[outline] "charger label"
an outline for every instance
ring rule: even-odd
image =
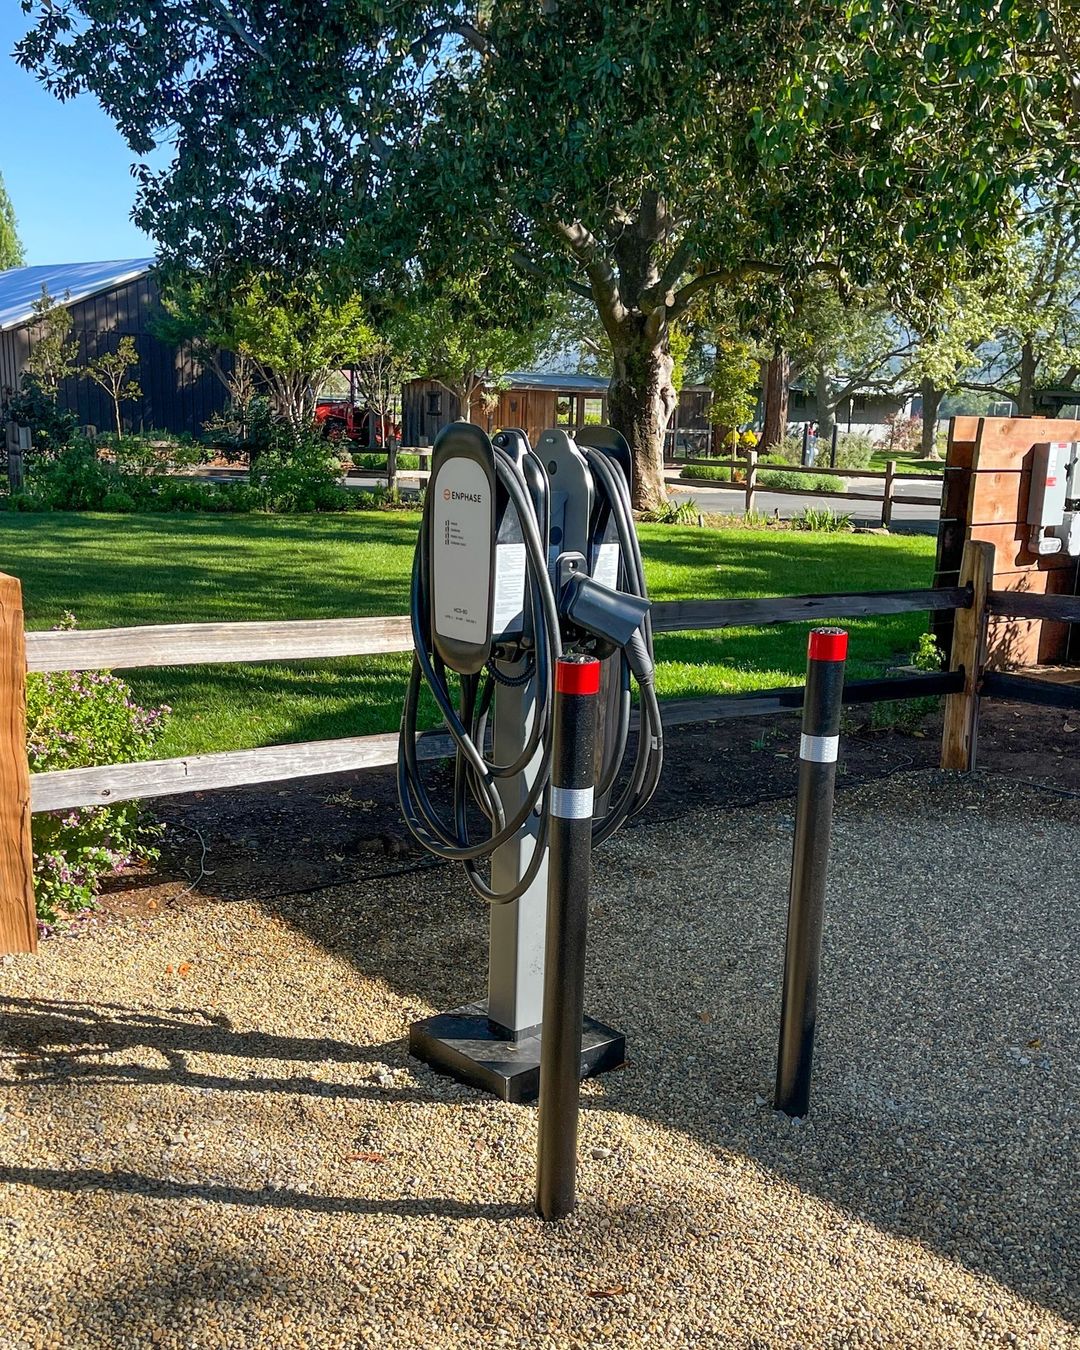
[[[492,499],[489,481],[481,465],[472,459],[457,457],[444,461],[432,486],[434,494],[431,543],[434,626],[441,637],[482,646],[487,643],[491,582],[492,521]]]
[[[523,628],[526,557],[526,547],[524,542],[499,542],[496,547],[496,571],[492,626],[493,635],[497,638],[520,634]]]

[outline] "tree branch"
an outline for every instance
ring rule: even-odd
[[[490,55],[494,50],[493,45],[484,33],[473,25],[464,20],[435,26],[413,42],[409,49],[410,58],[416,60],[424,50],[432,47],[442,38],[453,34],[458,36],[481,55]]]
[[[628,313],[619,295],[617,279],[613,269],[603,256],[598,242],[588,229],[579,221],[569,223],[558,221],[555,226],[567,243],[571,251],[584,268],[591,284],[590,296],[596,303],[602,320],[608,330],[621,327],[625,322]]]
[[[655,284],[642,293],[643,309],[646,304],[652,307],[662,305],[670,309],[675,303],[674,287],[679,278],[686,270],[693,252],[691,245],[684,239],[676,246],[671,258]]]
[[[789,270],[782,265],[760,261],[746,260],[731,268],[706,271],[691,279],[674,295],[668,316],[673,320],[685,312],[691,300],[702,291],[721,285],[729,285],[752,275],[785,276]],[[808,270],[808,275],[823,273],[840,279],[843,274],[842,269],[835,264],[822,261],[812,265]]]
[[[550,280],[550,274],[523,252],[519,250],[514,252],[511,258],[512,263],[520,269],[530,275],[542,280]],[[562,284],[568,289],[574,293],[585,298],[592,299],[594,294],[591,288],[570,278],[565,278]]]
[[[267,61],[271,59],[265,47],[246,30],[239,20],[229,9],[223,0],[208,0],[211,9],[215,11],[244,46],[254,54]]]

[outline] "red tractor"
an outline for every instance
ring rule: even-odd
[[[358,448],[385,449],[390,436],[400,439],[400,425],[388,417],[381,418],[368,407],[359,406],[350,399],[320,398],[317,402],[314,416],[316,426],[327,439],[334,441],[350,441]]]

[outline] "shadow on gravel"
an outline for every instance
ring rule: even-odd
[[[51,1082],[160,1084],[221,1091],[264,1092],[359,1100],[373,1098],[426,1102],[442,1099],[421,1089],[388,1088],[382,1084],[333,1083],[321,1079],[290,1076],[238,1077],[190,1069],[188,1055],[219,1056],[319,1064],[336,1063],[385,1065],[388,1059],[401,1060],[405,1042],[358,1046],[328,1038],[306,1038],[234,1031],[226,1017],[192,1009],[170,1009],[168,1017],[125,1006],[0,997],[0,1008],[7,1045],[20,1056],[14,1067],[20,1081],[27,1085]],[[162,1056],[167,1063],[160,1068],[120,1062],[110,1063],[104,1056],[119,1055],[142,1047]]]
[[[368,1214],[393,1215],[402,1217],[505,1220],[520,1217],[533,1211],[525,1205],[493,1202],[463,1202],[445,1197],[411,1197],[368,1199],[354,1196],[327,1196],[286,1189],[246,1190],[224,1185],[164,1181],[138,1173],[114,1169],[74,1168],[70,1169],[0,1166],[0,1184],[18,1184],[74,1194],[89,1190],[139,1195],[164,1200],[195,1200],[269,1210],[293,1210],[325,1214],[364,1215]]]

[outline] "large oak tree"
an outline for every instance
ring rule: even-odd
[[[176,157],[164,171],[144,170],[137,219],[172,257],[207,268],[320,269],[365,287],[399,267],[436,279],[466,266],[505,287],[509,265],[591,299],[613,348],[610,413],[636,452],[638,505],[662,495],[662,434],[673,404],[671,328],[713,291],[754,275],[772,280],[776,306],[818,274],[906,293],[943,283],[952,255],[976,255],[1021,194],[1072,172],[1080,94],[1071,0],[472,0],[50,0],[17,52],[61,97],[92,90],[139,154],[171,141]]]

